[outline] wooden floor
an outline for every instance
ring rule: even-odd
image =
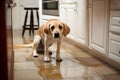
[[[15,48],[14,50],[15,54],[14,73],[14,80],[120,80],[120,72],[112,68],[106,64],[96,59],[90,55],[89,54],[89,53],[76,46],[71,44],[66,41],[63,41],[61,49],[61,56],[63,60],[64,61],[58,62],[56,62],[55,57],[55,53],[56,47],[55,43],[51,48],[50,46],[50,50],[54,53],[51,56],[51,62],[43,62],[43,54],[41,53],[39,53],[39,57],[37,58],[33,58],[32,55],[32,49],[30,48]],[[13,32],[14,38],[14,45],[18,44],[22,44],[31,43],[33,40],[33,36],[30,37],[29,38],[27,30],[25,33],[25,37],[23,38],[22,39],[21,32],[23,31],[19,30],[14,30],[14,34]]]

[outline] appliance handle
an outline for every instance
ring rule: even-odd
[[[53,2],[57,2],[59,0],[43,0],[43,3],[48,3]]]

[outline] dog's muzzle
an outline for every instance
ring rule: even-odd
[[[60,38],[60,36],[58,32],[54,33],[54,38]]]

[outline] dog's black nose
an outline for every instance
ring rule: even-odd
[[[54,35],[54,38],[59,38],[60,36],[58,32],[57,31]]]

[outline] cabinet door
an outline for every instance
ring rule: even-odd
[[[75,36],[77,36],[78,28],[79,24],[78,26],[78,13],[77,13],[75,4],[61,4],[60,7],[60,18],[61,20],[69,25],[71,30],[70,35],[70,37],[74,39],[78,37]]]
[[[107,20],[108,16],[107,13],[108,7],[107,2],[109,1],[105,0],[92,0],[92,7],[90,8],[93,8],[89,10],[92,10],[89,12],[91,12],[89,16],[91,16],[90,23],[91,21],[90,26],[90,46],[89,44],[90,48],[91,48],[95,49],[100,52],[102,53],[106,53],[107,49],[106,51],[106,45],[107,41],[106,43],[107,36],[106,38],[107,34],[107,30],[108,26],[106,25],[108,25]]]
[[[87,30],[86,23],[87,25],[86,20],[87,22],[86,17],[86,4],[87,0],[68,0],[65,2],[66,1],[59,2],[61,3],[60,6],[60,19],[65,22],[70,26],[71,31],[69,37],[76,41],[81,43],[85,45],[87,45],[87,37],[88,39],[87,34]]]
[[[71,33],[70,33],[72,38],[76,40],[77,37],[78,39],[78,26],[79,28],[78,19],[78,13],[74,6],[75,5],[69,5],[67,11],[68,20],[67,20],[69,25],[71,29]]]

